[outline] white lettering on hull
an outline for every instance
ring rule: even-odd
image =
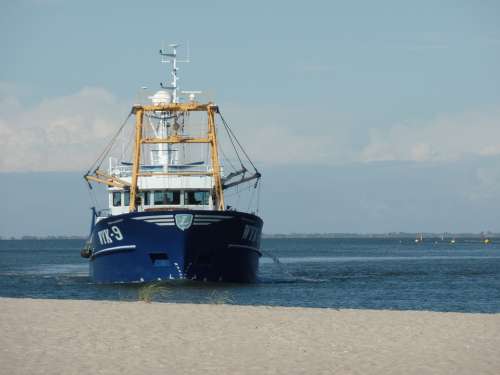
[[[103,245],[111,244],[115,241],[113,240],[119,241],[123,240],[123,236],[120,229],[116,226],[111,226],[110,229],[104,229],[97,232],[97,234],[100,244]]]

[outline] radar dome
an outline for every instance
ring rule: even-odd
[[[166,104],[171,103],[171,97],[170,93],[164,90],[159,90],[152,96],[150,98],[152,101],[154,105],[161,104]]]

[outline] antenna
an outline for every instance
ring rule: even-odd
[[[167,52],[162,49],[159,50],[159,52],[162,57],[161,62],[164,63],[171,63],[172,65],[171,76],[172,74],[172,81],[170,86],[164,85],[163,83],[159,83],[162,88],[172,90],[172,103],[178,103],[179,99],[177,93],[178,88],[177,83],[179,79],[177,73],[179,69],[177,65],[178,62],[183,62],[190,63],[189,54],[189,43],[188,46],[188,57],[185,59],[177,59],[177,47],[181,46],[178,44],[170,44],[169,46],[172,50],[172,52]]]

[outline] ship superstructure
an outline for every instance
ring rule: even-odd
[[[95,211],[91,233],[86,250],[81,253],[90,259],[91,275],[96,282],[129,282],[184,278],[231,281],[254,281],[257,273],[262,221],[256,214],[226,209],[223,190],[245,183],[258,183],[260,175],[222,116],[217,105],[211,102],[201,103],[196,100],[201,91],[178,91],[177,45],[171,45],[172,52],[159,51],[164,61],[171,64],[172,82],[150,97],[151,103],[134,105],[130,115],[135,118],[133,135],[127,140],[132,146],[131,155],[122,152],[120,157],[109,157],[110,145],[85,176],[88,182],[98,182],[108,186],[108,209],[100,212]],[[217,120],[223,125],[236,152],[240,149],[253,168],[251,173],[238,153],[239,167],[225,174],[219,156]],[[102,167],[107,157],[107,171]]]

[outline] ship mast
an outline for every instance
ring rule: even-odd
[[[161,63],[171,63],[172,65],[171,73],[172,77],[171,85],[167,86],[160,82],[161,87],[172,91],[172,103],[179,103],[178,89],[177,82],[179,78],[177,73],[179,69],[177,65],[178,62],[184,62],[189,63],[190,61],[189,57],[185,59],[177,59],[177,50],[178,44],[170,44],[169,47],[173,48],[171,53],[166,52],[161,48],[159,52],[162,57]]]
[[[144,144],[167,144],[206,143],[210,146],[211,166],[211,172],[165,172],[155,173],[155,175],[175,175],[179,176],[202,175],[213,176],[214,182],[214,191],[215,205],[218,210],[224,210],[224,202],[223,187],[221,175],[221,168],[218,153],[218,149],[217,136],[215,124],[215,114],[218,113],[218,107],[212,103],[200,104],[194,101],[194,94],[191,101],[186,103],[180,103],[177,82],[179,79],[177,62],[190,62],[189,58],[182,60],[177,59],[177,44],[171,44],[172,52],[168,53],[160,49],[160,54],[164,63],[171,63],[172,67],[171,71],[172,79],[171,85],[167,86],[162,83],[160,84],[162,88],[170,90],[172,94],[172,103],[157,103],[153,105],[135,105],[132,110],[136,117],[135,133],[134,154],[132,168],[132,177],[130,187],[130,200],[129,211],[134,213],[137,209],[138,181],[140,176],[150,175],[140,171],[141,146]],[[208,130],[206,138],[196,137],[189,137],[177,134],[157,137],[143,137],[143,119],[145,114],[152,112],[166,112],[174,116],[180,113],[193,111],[207,111],[207,124]],[[191,94],[198,92],[187,92]],[[170,60],[164,59],[168,57]]]

